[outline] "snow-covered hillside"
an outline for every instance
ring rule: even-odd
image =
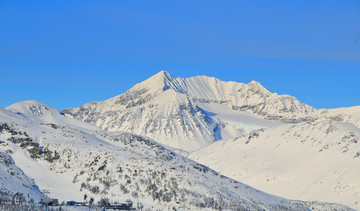
[[[215,143],[190,155],[192,159],[210,167],[229,177],[242,181],[255,187],[280,196],[305,200],[315,200],[341,203],[360,210],[360,129],[351,124],[333,121],[316,121],[312,123],[308,122],[282,125],[274,128],[256,130],[245,136]]]
[[[38,201],[44,196],[35,184],[33,180],[26,176],[22,170],[16,166],[13,160],[9,154],[4,152],[0,150],[0,198],[3,200],[10,199],[26,201],[32,201],[30,200]],[[0,142],[0,147],[5,143]]]
[[[357,106],[353,107],[349,107],[330,109],[323,109],[319,110],[320,114],[319,116],[320,116],[325,119],[329,119],[339,121],[347,122],[352,124],[359,128],[360,128],[360,106]]]
[[[80,122],[71,118],[64,118],[65,114],[60,112],[56,109],[49,106],[41,103],[37,101],[29,101],[25,101],[13,104],[6,108],[6,110],[10,111],[17,114],[26,119],[40,123],[46,124],[47,123],[55,123],[61,125],[66,125],[74,128],[83,129],[90,129],[94,130],[99,129],[91,124]],[[10,115],[12,114],[7,114]]]
[[[9,146],[7,139],[12,139],[9,137],[20,136],[26,136],[27,134],[17,131],[13,130],[6,122],[11,120],[16,119],[17,115],[0,107],[0,133],[2,137],[0,140],[0,197],[4,199],[10,199],[15,196],[17,200],[21,199],[26,201],[35,200],[39,200],[44,196],[38,188],[33,180],[26,175],[16,164],[13,159],[10,154],[15,152],[7,146]]]
[[[124,201],[131,198],[135,205],[139,202],[150,208],[164,208],[173,207],[181,209],[196,209],[209,208],[237,210],[247,209],[252,210],[266,209],[273,210],[308,210],[308,207],[317,206],[324,210],[334,209],[345,210],[350,210],[340,205],[312,202],[291,201],[262,192],[229,178],[225,177],[206,167],[172,152],[152,140],[130,133],[107,132],[89,127],[72,127],[76,120],[70,125],[60,124],[68,121],[66,117],[62,115],[58,116],[56,110],[36,102],[25,102],[20,105],[21,109],[28,108],[42,108],[47,107],[53,111],[42,117],[47,120],[42,120],[38,110],[29,112],[19,109],[23,112],[15,113],[2,109],[0,113],[0,122],[10,129],[1,131],[0,138],[4,143],[0,145],[0,150],[9,152],[18,166],[42,188],[50,191],[50,196],[61,200],[82,200],[85,194],[97,200],[108,198],[112,201]],[[19,108],[19,105],[14,105],[9,108]],[[40,117],[34,122],[34,116]]]

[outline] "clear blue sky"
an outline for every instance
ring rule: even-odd
[[[87,102],[104,100],[124,92],[135,84],[144,80],[162,70],[166,70],[175,77],[188,77],[198,75],[213,76],[226,81],[230,80],[247,83],[254,79],[275,93],[293,95],[303,102],[318,108],[328,108],[360,105],[360,0],[280,1],[203,0],[159,1],[144,0],[140,1],[98,1],[68,0],[50,1],[22,0],[10,1],[0,0],[0,107],[6,107],[13,103],[25,100],[37,100],[59,109],[78,106]]]

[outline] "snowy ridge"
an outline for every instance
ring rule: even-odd
[[[36,181],[39,187],[50,191],[50,196],[61,200],[82,200],[84,194],[97,200],[104,197],[112,201],[123,201],[130,199],[137,205],[142,205],[151,209],[166,209],[170,207],[194,210],[208,208],[214,209],[247,210],[308,210],[309,205],[302,205],[307,202],[293,201],[267,194],[219,174],[205,166],[176,154],[151,140],[131,133],[117,133],[94,130],[83,131],[76,128],[55,124],[63,121],[61,115],[55,122],[47,123],[32,120],[22,114],[12,114],[3,111],[0,116],[1,123],[7,125],[9,129],[1,131],[0,138],[4,142],[0,146],[1,151],[11,152],[12,157],[22,170]],[[339,210],[351,210],[345,206],[314,202],[309,204],[318,206],[323,210],[329,210],[332,206]]]
[[[354,107],[342,108],[328,109],[324,109],[320,110],[321,112],[321,116],[326,119],[332,119],[338,121],[348,122],[354,125],[359,128],[360,128],[360,106],[356,106]]]
[[[288,124],[269,129],[263,129],[255,131],[246,136],[215,143],[205,148],[190,154],[190,158],[214,169],[227,176],[247,183],[255,187],[284,197],[305,200],[331,201],[344,204],[360,210],[360,183],[358,179],[360,175],[360,129],[351,124],[333,121],[317,121],[312,123],[308,122],[293,124]]]
[[[17,103],[13,104],[7,107],[6,110],[11,111],[19,116],[16,118],[26,118],[32,121],[36,121],[37,122],[46,124],[47,123],[55,123],[61,125],[65,125],[77,128],[84,129],[98,129],[92,125],[77,121],[71,118],[65,117],[63,113],[60,112],[56,109],[37,101],[24,101]]]
[[[225,103],[234,110],[246,111],[270,119],[283,119],[300,118],[305,116],[317,110],[305,104],[301,104],[296,98],[288,95],[279,95],[276,93],[272,93],[261,85],[260,83],[253,81],[248,84],[233,82],[227,82],[221,81],[215,78],[204,76],[198,76],[186,79],[183,79],[186,91],[189,95],[201,101],[209,101]]]

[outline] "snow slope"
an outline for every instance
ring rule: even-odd
[[[259,82],[253,81],[248,84],[239,83],[230,81],[231,82],[225,82],[212,77],[202,76],[191,77],[193,78],[181,79],[177,80],[183,81],[184,87],[183,85],[184,92],[200,101],[224,102],[225,103],[234,110],[247,111],[256,114],[260,116],[264,116],[270,119],[293,118],[299,118],[304,117],[308,114],[316,111],[317,110],[305,104],[300,103],[296,98],[288,95],[280,95],[271,92],[262,86]]]
[[[354,125],[359,128],[360,128],[360,106],[356,106],[354,107],[349,107],[330,109],[321,109],[321,116],[326,119],[332,119],[338,121],[348,122]]]
[[[138,201],[151,209],[167,209],[171,207],[194,210],[203,208],[240,210],[244,209],[253,210],[307,210],[311,206],[317,206],[324,210],[335,208],[339,210],[351,210],[341,205],[313,202],[292,201],[264,193],[249,186],[223,176],[206,167],[172,152],[152,140],[130,133],[109,132],[98,130],[81,130],[77,127],[56,124],[60,122],[66,122],[64,115],[57,116],[56,112],[52,112],[48,115],[55,114],[51,118],[45,114],[44,118],[54,120],[45,124],[41,118],[34,121],[34,117],[39,111],[29,112],[23,110],[18,114],[7,111],[0,112],[0,122],[7,125],[9,129],[1,131],[0,138],[5,144],[0,145],[0,150],[10,152],[18,166],[28,175],[34,179],[41,189],[46,189],[50,191],[50,196],[61,200],[73,200],[82,201],[84,194],[97,200],[107,198],[113,201],[124,201],[130,198],[136,205]],[[23,108],[33,108],[31,103],[38,105],[42,108],[47,106],[36,102],[25,102]],[[14,105],[10,108],[19,107]],[[76,125],[75,120],[71,123]]]
[[[28,177],[24,173],[20,168],[16,166],[14,161],[9,154],[0,151],[0,198],[5,199],[13,199],[13,196],[15,196],[17,200],[24,200],[29,201],[31,200],[38,201],[45,196],[43,195],[35,184],[33,180]],[[0,145],[4,144],[2,142]]]
[[[218,124],[219,129],[216,134],[217,140],[227,139],[241,136],[245,135],[254,130],[265,128],[269,128],[281,125],[281,123],[276,122],[263,119],[257,117],[249,113],[241,111],[235,111],[223,104],[213,103],[203,103],[197,102],[198,106],[215,122]]]
[[[9,153],[15,152],[7,148],[9,144],[4,138],[0,138],[0,197],[5,198],[11,199],[15,194],[19,193],[16,199],[24,199],[29,202],[32,199],[36,201],[44,196],[38,188],[33,180],[31,179],[17,166],[12,157]],[[10,128],[8,124],[4,123],[4,122],[13,120],[14,119],[18,120],[17,115],[0,107],[0,134],[9,134],[9,136],[5,137],[22,135],[15,131]]]
[[[333,121],[320,121],[283,125],[273,128],[254,131],[247,136],[217,142],[207,147],[190,154],[190,158],[212,168],[229,177],[242,181],[255,187],[280,196],[305,200],[315,200],[341,203],[360,210],[360,129],[351,124]]]

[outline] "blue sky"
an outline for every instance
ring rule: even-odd
[[[125,1],[84,1],[72,0],[50,1],[0,0],[0,90],[1,88],[0,107],[6,107],[13,103],[25,100],[37,100],[59,109],[79,106],[87,102],[104,100],[124,92],[136,84],[162,70],[166,70],[175,77],[189,77],[197,75],[213,76],[225,81],[229,80],[246,83],[254,80],[258,81],[271,91],[295,96],[301,101],[317,108],[328,108],[360,105],[360,1],[355,0],[343,1],[243,1],[239,0],[215,1],[209,0],[185,1]]]

